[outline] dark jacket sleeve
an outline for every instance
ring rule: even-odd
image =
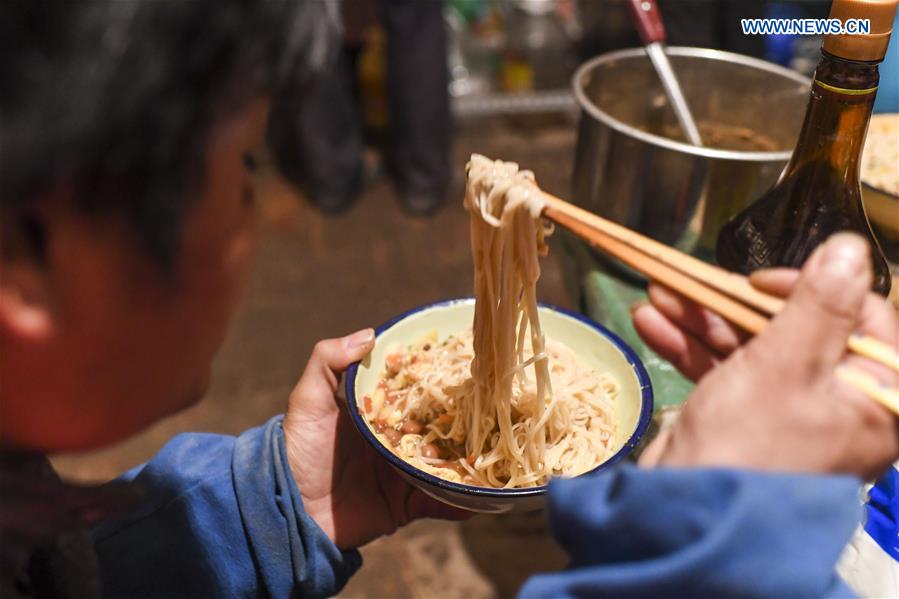
[[[861,520],[860,482],[853,477],[794,475],[731,470],[643,469],[628,466],[601,475],[552,482],[549,493],[549,520],[555,536],[571,557],[569,570],[535,576],[522,588],[521,597],[624,597],[651,596],[696,597],[712,596],[845,597],[854,595],[833,570],[842,549]]]
[[[105,597],[324,596],[336,594],[362,563],[358,551],[340,551],[303,510],[301,498],[287,462],[280,416],[237,437],[207,434],[185,434],[175,437],[150,462],[124,476],[138,484],[147,494],[143,505],[126,519],[104,525],[93,532],[99,559]]]

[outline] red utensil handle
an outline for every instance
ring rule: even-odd
[[[666,40],[666,34],[664,26],[658,6],[655,0],[628,0],[628,7],[637,30],[644,45],[656,42],[664,44]]]

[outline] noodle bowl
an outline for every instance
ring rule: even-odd
[[[536,297],[536,283],[540,273],[538,257],[547,253],[545,238],[551,231],[541,221],[542,202],[532,174],[511,163],[495,162],[474,154],[469,164],[465,206],[469,210],[476,300],[472,330],[460,330],[441,339],[435,332],[404,347],[394,347],[387,353],[377,389],[363,397],[359,407],[377,437],[392,452],[420,470],[453,482],[478,486],[510,489],[544,485],[553,476],[574,476],[596,468],[618,449],[615,412],[622,385],[614,375],[587,367],[566,346],[543,337]]]

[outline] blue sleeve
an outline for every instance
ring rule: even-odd
[[[94,532],[105,597],[324,596],[336,594],[362,563],[358,551],[340,551],[304,511],[301,498],[287,461],[280,416],[237,437],[208,434],[182,434],[173,439],[149,463],[125,475],[140,485],[147,495],[143,505],[124,520],[103,525]]]
[[[521,591],[521,597],[754,596],[806,597],[853,597],[852,591],[835,574],[834,567],[843,548],[861,520],[860,481],[851,477],[798,475],[726,470],[643,469],[627,466],[601,475],[552,482],[549,491],[549,519],[554,535],[571,557],[570,567],[565,571],[540,575],[529,580]]]

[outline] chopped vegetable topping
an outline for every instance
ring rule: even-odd
[[[386,359],[386,368],[388,376],[392,377],[399,373],[403,365],[403,355],[399,353],[395,353],[387,356]]]

